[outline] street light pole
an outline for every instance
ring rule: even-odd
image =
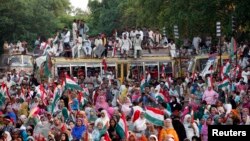
[[[219,45],[220,52],[219,53],[220,57],[219,61],[220,59],[220,63],[219,63],[221,68],[222,64],[222,60],[221,58],[222,54],[221,43],[221,22],[216,22],[216,35],[219,39],[218,45]]]
[[[234,54],[233,55],[235,54],[235,61],[236,67],[238,65],[238,61],[237,58],[238,60],[237,51],[237,45],[236,47],[236,51],[234,52],[234,43],[236,40],[233,38],[235,38],[236,28],[237,30],[236,25],[236,19],[234,15],[232,15],[232,21],[231,19],[232,25],[232,37],[231,44],[233,44],[233,45],[230,46],[233,46],[233,52]]]
[[[174,25],[174,37],[176,40],[175,44],[177,49],[178,46],[178,53],[179,63],[180,77],[182,77],[182,65],[181,60],[182,62],[181,57],[181,47],[180,49],[178,41],[179,37],[179,34],[178,25]]]

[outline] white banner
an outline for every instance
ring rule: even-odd
[[[35,59],[37,60],[35,60],[38,67],[40,68],[42,64],[46,61],[46,56],[42,56],[37,58]]]
[[[209,70],[212,65],[213,65],[215,60],[213,59],[209,59],[206,64],[205,68],[203,70],[200,74],[203,78],[204,77],[208,74],[210,73]]]

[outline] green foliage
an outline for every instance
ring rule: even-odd
[[[54,31],[61,28],[70,20],[72,19],[67,16],[67,12],[70,8],[69,0],[0,0],[0,14],[1,12],[0,19],[0,45],[2,46],[3,41],[15,42],[18,40],[25,40],[29,42],[29,43],[33,43],[37,36],[42,36],[49,37],[51,36],[56,32]],[[60,18],[64,16],[66,18]]]
[[[222,33],[227,36],[232,36],[231,25],[231,16],[234,15],[237,21],[237,31],[235,35],[238,39],[244,40],[250,38],[250,1],[248,0],[243,1],[233,0],[89,0],[89,13],[85,12],[80,9],[73,9],[68,0],[0,0],[0,45],[1,47],[4,41],[15,42],[18,40],[27,40],[32,46],[36,37],[42,35],[46,37],[52,37],[56,30],[61,30],[64,26],[71,28],[73,19],[81,19],[85,20],[90,28],[90,35],[95,35],[101,32],[105,32],[106,34],[110,35],[114,29],[120,29],[134,27],[146,27],[155,29],[158,28],[162,31],[162,27],[166,27],[167,34],[171,39],[173,36],[173,26],[178,24],[179,30],[180,38],[192,37],[197,35],[202,36],[211,35],[215,38],[215,25],[216,21],[220,21],[222,26]]]
[[[95,35],[99,33],[99,32],[103,32],[110,35],[111,34],[113,29],[120,28],[120,23],[123,21],[120,21],[121,13],[119,7],[118,7],[121,1],[122,2],[124,0],[102,0],[102,2],[101,3],[96,0],[92,0],[94,1],[89,1],[89,6],[91,14],[89,21],[89,26],[91,30],[91,33],[89,34]]]
[[[116,28],[120,29],[128,27],[141,27],[158,28],[162,29],[165,25],[167,32],[168,36],[173,37],[173,25],[179,25],[180,38],[192,37],[197,35],[202,36],[211,35],[215,37],[216,32],[215,25],[217,21],[220,21],[222,25],[222,33],[227,36],[232,36],[231,25],[231,16],[234,15],[237,17],[238,26],[237,37],[240,37],[244,34],[245,37],[249,36],[250,24],[250,5],[250,1],[224,0],[162,0],[93,0],[89,0],[89,6],[91,14],[89,21],[90,30],[91,34],[96,34],[99,32],[104,32],[109,33]]]

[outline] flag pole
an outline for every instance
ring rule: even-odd
[[[237,43],[236,45],[236,52],[235,50],[236,55],[235,58],[236,56],[235,61],[237,67],[238,65],[238,59],[237,61],[238,56],[237,53],[238,55],[237,50]],[[236,41],[236,40],[235,39],[235,41]]]

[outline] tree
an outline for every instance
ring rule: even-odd
[[[59,28],[61,28],[62,24],[59,18],[62,15],[67,15],[67,11],[69,10],[69,6],[70,4],[68,0],[41,0],[43,1],[37,0],[0,0],[1,3],[0,8],[0,30],[1,28],[0,35],[0,44],[2,47],[3,41],[15,42],[18,40],[25,40],[32,44],[33,42],[38,35],[43,35],[47,37],[51,37],[55,32]]]
[[[121,13],[119,7],[120,3],[124,0],[102,0],[101,2],[97,0],[92,0],[91,2],[90,0],[88,5],[90,9],[91,14],[91,18],[89,20],[91,30],[91,34],[97,34],[101,32],[103,32],[110,35],[113,29],[118,28],[119,28],[121,24],[119,18],[121,17]]]
[[[215,36],[215,25],[218,20],[222,23],[222,33],[227,36],[232,36],[231,25],[231,16],[233,15],[237,18],[238,34],[240,35],[249,33],[249,19],[250,15],[249,8],[250,1],[224,0],[219,0],[221,1],[213,0],[198,0],[144,0],[104,0],[100,1],[96,0],[90,0],[89,3],[90,13],[91,17],[89,23],[94,29],[93,33],[97,33],[101,31],[109,32],[116,28],[122,29],[128,27],[140,27],[159,28],[166,27],[167,33],[169,37],[173,37],[173,26],[178,25],[181,39],[187,37],[191,38],[198,35],[201,36]]]

